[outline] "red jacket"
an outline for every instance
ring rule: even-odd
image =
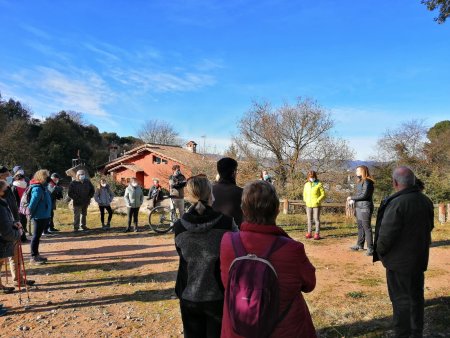
[[[283,246],[272,254],[269,260],[277,271],[280,288],[280,315],[291,304],[290,309],[282,321],[278,325],[270,337],[316,337],[315,329],[306,303],[301,292],[311,292],[315,287],[316,282],[314,266],[310,263],[306,255],[303,244],[291,239]],[[273,225],[258,225],[247,223],[242,223],[240,231],[241,240],[247,252],[262,255],[267,248],[272,244],[276,236],[290,237],[280,228]],[[226,290],[228,282],[228,274],[230,265],[235,258],[233,246],[231,239],[231,233],[226,233],[222,239],[220,256],[221,266],[221,277]],[[224,307],[221,338],[240,337],[233,332],[226,302]]]

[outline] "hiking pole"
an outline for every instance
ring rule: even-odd
[[[22,304],[22,300],[21,293],[22,292],[21,287],[21,282],[22,278],[21,273],[21,264],[20,255],[20,251],[19,247],[17,247],[18,252],[17,256],[19,256],[17,261],[18,269],[16,269],[16,273],[18,278],[17,280],[18,284],[18,292],[19,302],[20,306]],[[19,246],[20,240],[15,244]],[[15,251],[16,249],[16,248],[14,249]]]
[[[6,258],[5,260],[4,258],[5,268],[5,272],[6,284],[8,284],[9,283],[8,278],[8,269],[7,267],[9,263]]]
[[[26,272],[23,255],[22,246],[20,240],[19,243],[19,259],[20,263],[19,264],[19,268],[21,265],[23,272],[23,279],[25,286],[27,296],[27,300],[30,301],[29,290],[29,288],[27,282],[27,277]]]

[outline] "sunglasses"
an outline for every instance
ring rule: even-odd
[[[198,178],[207,178],[207,175],[205,174],[197,174],[199,175],[195,175],[190,177],[185,181],[187,182],[191,180],[191,179]]]

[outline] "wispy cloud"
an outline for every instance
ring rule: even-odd
[[[52,36],[43,30],[31,25],[23,23],[21,26],[24,30],[30,33],[36,37],[43,39],[50,40],[52,39]]]

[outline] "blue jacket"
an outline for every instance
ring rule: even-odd
[[[47,188],[43,186],[32,181],[31,184],[31,196],[29,206],[30,214],[32,219],[47,219],[51,218],[52,204],[51,197],[49,192]]]

